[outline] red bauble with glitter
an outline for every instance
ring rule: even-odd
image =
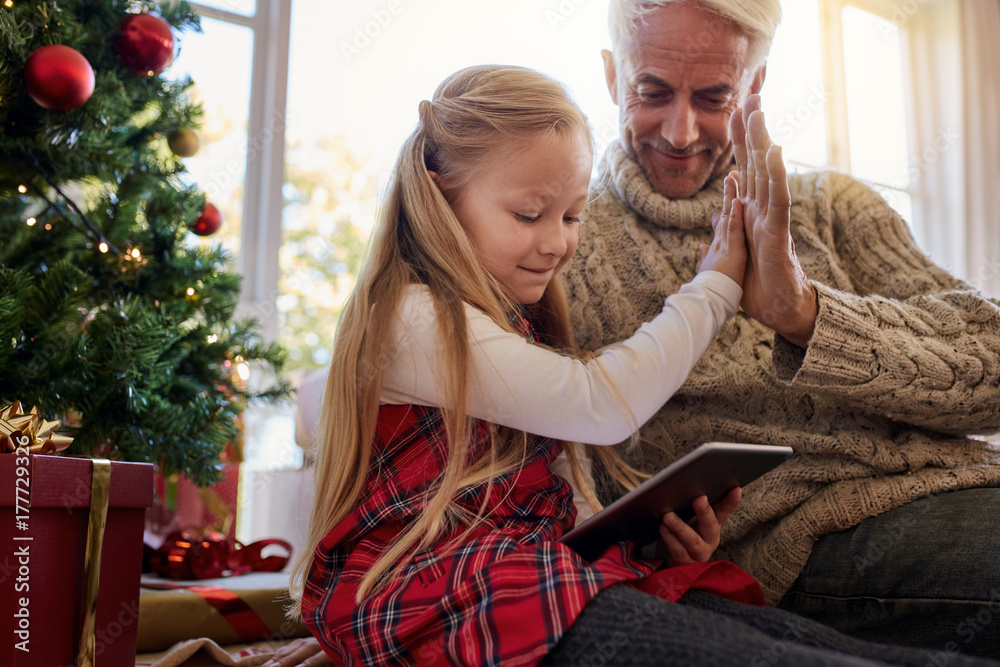
[[[174,38],[170,25],[160,17],[146,13],[125,16],[120,22],[117,43],[117,58],[130,70],[139,75],[152,76],[160,73],[172,62],[174,54]]]
[[[221,223],[222,217],[218,208],[214,205],[210,203],[206,203],[199,216],[191,226],[190,230],[194,233],[200,236],[209,236],[215,233],[218,229]]]
[[[80,107],[87,101],[93,92],[95,84],[95,75],[92,67],[85,57],[74,49],[63,45],[48,45],[39,48],[30,55],[25,64],[24,71],[25,88],[35,102],[46,109],[66,111]]]

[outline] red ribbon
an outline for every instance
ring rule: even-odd
[[[244,546],[237,541],[235,548],[231,547],[225,536],[213,531],[201,536],[189,530],[170,533],[150,559],[153,572],[162,577],[178,580],[205,579],[242,575],[254,571],[274,572],[282,570],[291,556],[292,546],[286,541],[277,538],[261,540]],[[263,548],[276,544],[286,549],[287,555],[262,557]]]

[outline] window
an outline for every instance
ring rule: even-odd
[[[786,162],[791,170],[813,169],[830,164],[828,121],[831,94],[823,75],[823,51],[819,37],[821,33],[819,0],[797,0],[783,3],[783,19],[775,38],[768,58],[766,79],[762,91],[762,105],[773,140],[781,145]]]
[[[164,75],[179,81],[189,75],[195,83],[191,96],[204,107],[205,116],[200,133],[200,147],[197,154],[184,160],[188,181],[198,184],[209,201],[219,208],[224,220],[219,231],[208,239],[190,235],[190,241],[205,244],[222,243],[236,258],[240,257],[248,145],[248,123],[250,108],[251,70],[253,46],[253,31],[247,27],[211,18],[202,17],[203,34],[189,33],[182,36],[182,47],[178,56]],[[221,52],[232,55],[224,61],[216,55]]]
[[[912,184],[909,177],[909,107],[904,87],[903,38],[889,7],[876,0],[797,0],[783,3],[783,19],[770,54],[762,102],[775,141],[781,144],[791,168],[800,170],[830,167],[849,173],[871,185],[912,225]]]
[[[185,159],[188,175],[222,211],[224,218],[219,232],[207,239],[190,238],[192,243],[221,243],[234,253],[236,268],[244,277],[237,317],[254,316],[261,324],[262,334],[268,339],[276,338],[275,310],[281,209],[281,188],[284,154],[285,94],[288,65],[288,24],[292,0],[208,0],[191,4],[202,17],[203,34],[185,33],[179,36],[181,51],[165,75],[178,79],[190,75],[197,85],[193,93],[203,104],[206,114],[200,134],[201,148],[196,156]],[[241,468],[239,539],[247,543],[260,534],[292,537],[285,531],[272,529],[280,519],[273,515],[265,525],[252,521],[254,515],[266,516],[268,497],[253,505],[272,480],[262,477],[259,471],[301,463],[303,453],[293,442],[290,424],[292,407],[250,409],[244,414],[244,464]],[[266,382],[266,378],[251,375],[250,382]]]
[[[198,4],[203,8],[208,8],[236,13],[248,17],[253,17],[256,13],[256,0],[203,0]]]

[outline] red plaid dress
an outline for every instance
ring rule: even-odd
[[[322,540],[316,550],[301,603],[306,623],[335,663],[349,665],[535,665],[569,628],[588,602],[606,587],[624,582],[673,602],[691,588],[707,589],[738,601],[764,604],[757,581],[734,565],[720,561],[658,569],[659,562],[633,559],[629,542],[614,545],[599,559],[589,564],[556,540],[574,524],[575,515],[570,484],[548,469],[562,447],[546,439],[532,438],[530,455],[523,469],[496,479],[489,495],[489,517],[456,550],[430,549],[417,554],[401,575],[357,605],[354,597],[361,578],[423,509],[419,495],[442,471],[448,447],[439,409],[406,405],[381,406],[365,491],[357,508]],[[465,489],[456,500],[474,514],[481,505],[486,484]],[[479,423],[469,458],[483,455],[486,429]]]

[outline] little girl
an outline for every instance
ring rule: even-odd
[[[596,456],[627,487],[638,479],[608,446],[625,440],[673,394],[739,303],[746,257],[741,206],[734,176],[727,178],[722,211],[711,246],[702,247],[702,271],[629,339],[590,358],[573,353],[565,302],[555,276],[576,249],[579,217],[587,199],[593,148],[587,120],[559,84],[529,69],[486,66],[465,69],[449,77],[419,109],[420,122],[402,149],[364,268],[341,318],[325,398],[309,536],[291,579],[296,608],[335,665],[533,665],[543,659],[582,664],[562,639],[597,598],[637,614],[630,626],[646,635],[683,643],[688,640],[663,610],[675,608],[743,628],[746,622],[672,603],[694,588],[741,602],[763,604],[757,581],[730,563],[707,560],[719,544],[719,528],[740,502],[738,489],[715,508],[699,497],[692,526],[668,513],[660,530],[670,562],[638,558],[630,543],[618,543],[589,563],[556,540],[575,524],[571,484],[549,468],[564,449],[574,481],[593,506],[598,504],[580,465],[584,455]],[[663,659],[662,648],[646,652],[610,639],[600,664],[642,664]],[[597,445],[584,454],[574,442]],[[761,647],[776,640],[760,632]],[[734,654],[751,659],[743,647]]]

